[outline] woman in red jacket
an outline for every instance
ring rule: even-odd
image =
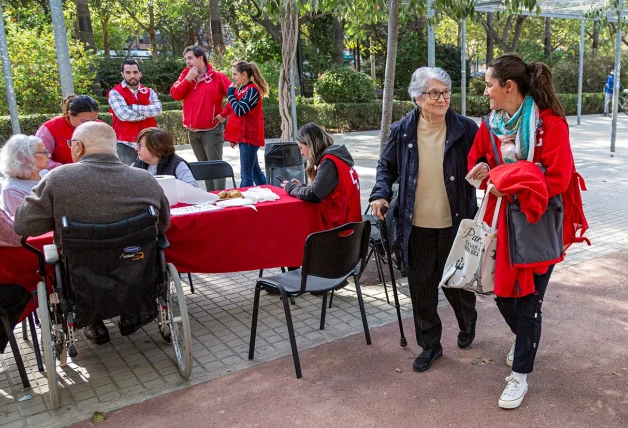
[[[335,145],[332,137],[320,127],[313,123],[308,123],[298,130],[296,139],[302,155],[307,159],[306,173],[311,182],[309,186],[301,183],[295,179],[283,182],[282,186],[289,195],[309,202],[318,203],[320,208],[324,229],[330,229],[343,225],[349,222],[362,222],[359,178],[353,166],[354,162],[352,157],[344,145]]]
[[[569,140],[569,134],[564,112],[555,92],[549,67],[542,63],[526,63],[516,53],[507,53],[491,61],[485,75],[486,87],[484,95],[489,97],[491,113],[481,125],[468,158],[471,178],[482,180],[481,189],[489,187],[490,195],[488,207],[484,220],[491,223],[497,197],[501,196],[513,203],[517,195],[522,213],[539,207],[525,204],[534,202],[524,195],[528,189],[520,189],[520,194],[515,193],[514,185],[504,186],[503,171],[511,171],[511,177],[524,174],[534,163],[543,168],[545,177],[532,182],[530,189],[549,198],[561,194],[564,210],[564,248],[581,239],[574,236],[579,228],[582,234],[587,227],[579,194],[579,176],[576,172]],[[560,258],[535,267],[511,265],[509,255],[506,210],[508,204],[503,203],[499,216],[495,279],[495,290],[497,306],[511,330],[516,336],[507,358],[507,364],[512,367],[512,374],[505,379],[508,383],[498,402],[499,407],[508,409],[520,406],[528,389],[527,374],[532,372],[540,338],[542,321],[541,306],[554,265]],[[495,150],[492,145],[490,133],[494,134]]]
[[[266,184],[266,178],[259,165],[257,156],[258,148],[264,146],[264,121],[262,105],[262,98],[268,96],[269,88],[257,65],[253,62],[238,61],[232,65],[232,77],[235,83],[228,88],[228,104],[225,109],[230,116],[225,129],[224,139],[230,142],[233,149],[237,144],[240,150],[241,180],[240,187]]]
[[[35,135],[41,139],[51,156],[49,167],[51,169],[63,164],[72,163],[71,151],[69,142],[76,127],[85,122],[98,120],[98,104],[90,97],[86,95],[69,95],[63,99],[61,104],[62,110],[62,115],[54,118],[46,122],[40,126]]]

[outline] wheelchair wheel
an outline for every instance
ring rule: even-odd
[[[178,272],[173,264],[167,263],[168,273],[167,277],[168,281],[166,293],[168,322],[171,334],[171,339],[180,374],[186,379],[190,376],[192,369],[192,348],[191,331],[184,293]]]
[[[48,385],[51,403],[51,407],[54,411],[59,408],[59,394],[57,382],[56,363],[56,359],[54,353],[54,344],[46,284],[43,282],[38,282],[37,291],[40,316],[43,356],[46,369]]]

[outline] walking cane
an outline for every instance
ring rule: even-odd
[[[385,220],[378,220],[381,226],[382,236],[385,250],[387,257],[390,272],[394,298],[401,338],[399,343],[403,347],[407,347],[407,342],[405,336],[401,317],[399,300],[398,296],[396,283],[393,265],[391,253],[391,249],[388,231]],[[383,206],[380,210],[381,214],[385,216],[388,211],[388,206]]]

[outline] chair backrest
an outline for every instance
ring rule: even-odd
[[[189,164],[192,174],[196,180],[210,180],[231,177],[234,189],[236,185],[233,169],[228,162],[220,160],[212,160],[210,161],[190,162]]]
[[[85,224],[70,221],[67,217],[62,217],[62,252],[66,275],[70,287],[62,295],[69,297],[75,305],[75,323],[77,328],[118,315],[156,314],[155,297],[160,274],[159,270],[156,221],[157,217],[153,207],[148,211],[133,218],[108,224]]]
[[[302,266],[302,276],[301,293],[305,292],[307,275],[325,278],[341,278],[351,274],[359,263],[361,264],[357,275],[361,275],[367,263],[368,250],[371,224],[367,221],[350,223],[326,231],[310,234],[306,240]]]

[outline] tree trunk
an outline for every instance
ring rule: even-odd
[[[334,16],[332,28],[333,28],[333,44],[332,63],[341,66],[343,65],[344,37],[343,24],[338,18]]]
[[[457,40],[456,45],[458,48],[462,48],[461,47],[462,41],[461,43],[462,37],[462,23],[460,20],[457,25]]]
[[[513,38],[513,40],[510,51],[513,52],[517,52],[518,44],[520,37],[522,28],[524,23],[527,18],[527,16],[518,16],[516,20],[515,31]]]
[[[151,48],[151,55],[153,60],[156,60],[158,55],[156,37],[155,23],[154,8],[152,0],[149,4],[149,23],[148,32],[150,40]]]
[[[388,33],[386,65],[382,110],[381,128],[380,137],[380,154],[382,153],[387,142],[390,132],[390,128],[392,120],[394,87],[396,62],[397,56],[398,33],[399,15],[399,0],[390,0],[389,6],[388,27]]]
[[[291,70],[294,60],[296,52],[299,22],[298,19],[298,9],[289,3],[285,8],[281,21],[282,51],[282,61],[278,88],[279,108],[281,119],[281,141],[291,141],[293,130],[293,123],[290,108],[291,99],[289,90],[292,79]]]
[[[94,51],[96,50],[94,39],[92,26],[90,12],[88,4],[88,0],[75,0],[77,11],[78,31],[78,39],[82,42],[86,44],[88,48]]]
[[[221,23],[220,0],[210,0],[210,22],[212,38],[212,42],[215,54],[223,55],[225,51],[225,47],[224,38],[222,32]]]
[[[545,18],[544,41],[544,54],[546,58],[550,57],[552,53],[551,36],[551,20],[550,16]]]
[[[356,52],[356,60],[355,58],[356,69],[357,71],[361,71],[361,50],[360,43],[361,42],[357,41],[355,50]]]
[[[493,60],[494,56],[494,35],[492,31],[487,30],[486,58],[486,67]],[[494,13],[487,13],[486,20],[488,27],[491,28],[493,27],[494,19]]]
[[[103,44],[104,54],[105,58],[109,59],[110,57],[110,44],[108,28],[108,19],[104,19],[100,21],[102,22],[101,23],[103,38]]]
[[[592,51],[595,53],[599,47],[599,41],[600,29],[599,20],[598,22],[597,20],[593,22],[594,27],[593,28],[593,34],[592,38],[593,40],[592,47]]]

